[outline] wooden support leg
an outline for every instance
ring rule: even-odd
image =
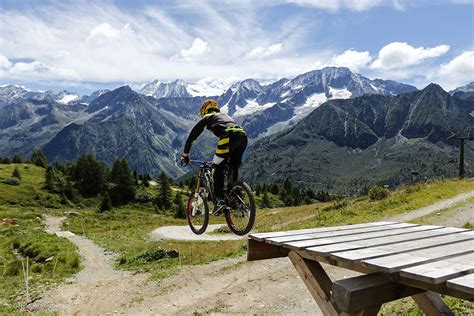
[[[320,264],[317,262],[302,258],[294,251],[289,251],[288,256],[308,288],[311,294],[321,309],[324,315],[340,315],[332,304],[330,299],[331,295],[332,282]]]
[[[412,296],[414,300],[420,307],[424,311],[426,315],[455,315],[452,311],[441,299],[438,294],[430,291]]]

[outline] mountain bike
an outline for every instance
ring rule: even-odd
[[[255,220],[256,212],[256,208],[253,193],[249,185],[242,181],[237,181],[228,184],[224,194],[225,208],[222,210],[215,210],[211,213],[217,216],[221,211],[224,213],[227,224],[230,230],[237,235],[246,235],[252,228]],[[192,160],[188,163],[195,164],[199,164],[200,166],[197,178],[196,188],[190,194],[187,206],[187,217],[189,226],[194,233],[199,235],[205,232],[209,223],[210,212],[209,209],[209,201],[216,205],[216,199],[212,174],[212,162],[200,161],[194,161]],[[225,178],[228,182],[229,164],[225,168]]]

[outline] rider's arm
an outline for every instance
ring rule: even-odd
[[[186,156],[188,155],[191,147],[193,143],[200,135],[203,131],[207,124],[207,118],[203,118],[197,123],[191,131],[185,144],[183,155]]]

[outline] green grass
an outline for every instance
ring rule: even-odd
[[[51,208],[60,208],[61,204],[59,203],[60,199],[57,194],[51,194],[41,189],[44,183],[45,169],[29,164],[0,164],[0,205],[31,206],[39,206]],[[2,183],[3,180],[10,179],[15,167],[18,167],[21,175],[20,186],[9,185]]]
[[[59,197],[42,190],[45,173],[45,169],[29,164],[0,164],[0,314],[16,311],[25,303],[25,286],[21,261],[25,264],[28,257],[30,298],[34,299],[47,287],[54,286],[79,271],[81,267],[80,258],[74,245],[66,239],[47,234],[43,230],[43,214],[60,216],[65,209],[59,202]],[[8,185],[1,181],[11,178],[15,166],[19,169],[21,177],[20,185]]]
[[[426,315],[411,298],[404,298],[399,300],[384,304],[381,309],[378,315],[417,316],[421,316]],[[448,296],[441,295],[442,300],[445,302],[454,313],[454,315],[474,315],[474,303],[467,301],[458,299]]]

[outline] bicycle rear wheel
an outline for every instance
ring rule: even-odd
[[[193,232],[198,235],[204,233],[207,228],[209,220],[209,210],[208,206],[207,199],[202,193],[197,193],[193,191],[189,196],[188,205],[187,217],[189,226]]]
[[[235,235],[246,235],[252,228],[255,220],[256,212],[256,208],[253,194],[249,185],[241,181],[236,181],[232,186],[227,195],[229,208],[226,212],[226,220],[229,228]]]

